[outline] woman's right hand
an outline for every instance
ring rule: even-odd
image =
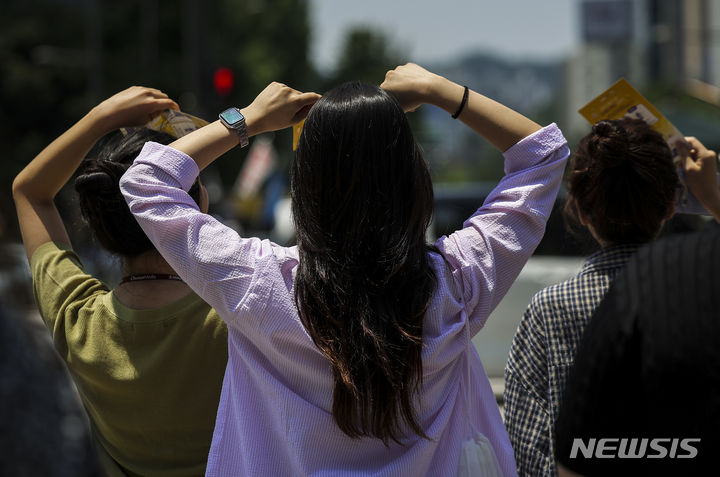
[[[140,126],[145,124],[162,111],[169,109],[180,110],[178,104],[161,91],[157,89],[138,86],[133,86],[120,92],[105,100],[95,107],[92,112],[103,128],[107,132],[123,127]]]
[[[281,83],[272,82],[254,99],[252,103],[242,110],[245,119],[249,137],[261,133],[283,129],[297,123],[306,117],[311,106],[321,98],[319,94],[311,92],[303,93]]]

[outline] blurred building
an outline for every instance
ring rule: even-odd
[[[587,131],[588,126],[576,110],[604,90],[618,79],[624,77],[641,90],[650,84],[672,89],[692,95],[711,103],[720,105],[720,0],[581,0],[580,6],[582,46],[567,62],[565,80],[564,121],[570,136],[578,136]]]
[[[651,45],[649,70],[653,75],[666,81],[684,85],[690,80],[699,81],[716,87],[720,87],[720,0],[652,0],[650,5],[653,33]]]

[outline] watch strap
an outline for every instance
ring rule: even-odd
[[[241,114],[239,109],[234,107],[222,112],[219,116],[220,120],[227,128],[235,131],[238,135],[240,139],[240,147],[244,147],[249,144],[249,140],[244,116]],[[228,112],[231,112],[239,115],[240,119],[230,124],[222,115]]]

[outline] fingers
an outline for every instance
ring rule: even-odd
[[[298,122],[307,116],[310,109],[322,96],[313,92],[301,92],[281,83],[272,82],[263,90],[243,112],[246,118],[246,124],[250,135],[269,131],[273,131],[286,128]]]
[[[306,93],[299,93],[296,99],[296,105],[299,109],[298,110],[293,117],[292,122],[294,124],[304,119],[308,114],[311,108],[322,96],[316,93],[310,92]]]
[[[153,97],[158,98],[168,98],[167,94],[158,89],[147,87],[140,87],[142,88],[148,93],[152,95]]]
[[[167,94],[158,89],[149,87],[141,86],[132,86],[121,92],[115,96],[121,96],[127,98],[141,98],[164,99],[169,98]]]
[[[272,83],[271,86],[274,86],[277,90],[279,100],[284,102],[292,107],[297,109],[299,114],[300,110],[308,109],[321,98],[321,95],[313,92],[306,92],[304,93],[294,89],[281,83]]]
[[[174,100],[170,99],[167,94],[158,89],[152,88],[143,88],[145,93],[153,100],[153,105],[159,107],[157,108],[162,110],[167,109],[172,109],[180,112],[180,107]]]
[[[704,149],[704,146],[694,137],[686,137],[685,140],[687,144],[689,149],[687,153],[692,160],[694,160],[697,158],[698,152]]]
[[[148,87],[134,86],[128,89],[139,97],[147,99],[150,103],[166,109],[172,109],[179,110],[179,105],[165,93],[159,89]]]
[[[690,154],[695,160],[700,159],[707,159],[716,157],[715,151],[707,149],[699,140],[695,137],[690,136],[685,138],[685,139],[691,148]]]
[[[305,93],[300,93],[297,99],[298,101],[303,107],[313,104],[323,97],[321,95],[313,92],[307,92]]]
[[[398,66],[391,70],[387,71],[384,81],[380,85],[380,87],[395,97],[398,101],[405,112],[413,111],[423,104],[427,103],[432,95],[431,88],[434,76],[431,72],[414,63],[406,63],[408,64]]]
[[[154,106],[156,106],[158,110],[172,109],[177,111],[181,111],[179,105],[174,101],[168,98],[166,99],[160,99],[153,102]]]
[[[678,140],[672,145],[677,149],[678,153],[681,157],[685,157],[690,155],[691,151],[693,150],[690,142],[686,139],[684,140]]]
[[[292,123],[295,124],[306,118],[312,106],[312,104],[307,104],[304,106],[293,116]]]
[[[301,106],[310,105],[318,101],[322,96],[318,94],[313,92],[301,92],[283,84],[279,83],[277,84],[286,91],[292,101]]]

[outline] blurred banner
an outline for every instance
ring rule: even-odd
[[[276,161],[276,152],[271,140],[263,137],[255,139],[248,154],[244,165],[233,188],[234,194],[242,199],[248,198],[257,194],[260,188],[275,167]]]

